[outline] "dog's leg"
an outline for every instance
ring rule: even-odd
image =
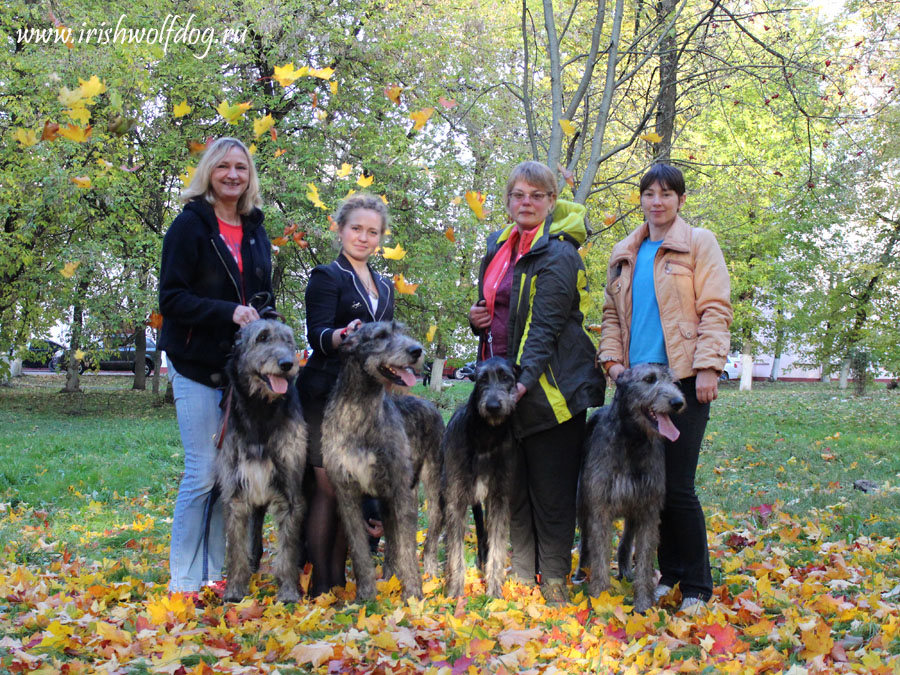
[[[626,579],[633,582],[634,576],[632,572],[633,544],[635,532],[635,524],[631,518],[626,518],[624,524],[623,533],[618,548],[617,552],[618,572],[617,577],[619,580]]]
[[[579,552],[578,567],[573,577],[573,582],[577,583],[581,583],[586,580],[590,572],[591,565],[590,558],[590,548],[588,544],[590,521],[589,510],[582,497],[585,488],[579,487],[578,493],[578,523],[580,530]]]
[[[653,558],[658,546],[659,516],[656,514],[648,517],[642,517],[640,521],[633,524],[635,539],[635,551],[636,565],[634,577],[634,607],[635,611],[642,613],[653,605],[655,587],[653,569]]]
[[[468,507],[464,499],[459,494],[451,493],[446,503],[445,524],[446,558],[445,566],[446,586],[446,595],[450,597],[463,595],[464,590],[465,572],[464,544],[466,511]]]
[[[357,586],[356,601],[366,601],[374,598],[376,594],[375,581],[375,570],[368,543],[368,537],[363,522],[363,515],[361,501],[362,495],[354,486],[344,482],[334,481],[334,487],[341,519],[348,542],[348,546]]]
[[[588,546],[591,553],[591,575],[589,583],[589,592],[591,596],[596,597],[610,588],[609,565],[612,531],[612,517],[598,509],[594,509],[592,522],[588,530]]]
[[[244,500],[233,498],[225,503],[226,538],[227,556],[227,581],[224,596],[224,600],[228,602],[237,602],[243,599],[248,593],[251,574],[248,540],[249,534],[249,522],[252,515],[253,507]]]
[[[437,577],[439,572],[438,567],[438,552],[439,542],[444,526],[444,514],[447,508],[442,495],[439,493],[435,498],[435,503],[432,503],[432,498],[428,497],[428,529],[424,545],[424,562],[425,572],[433,577]]]
[[[486,500],[487,513],[488,517],[487,526],[487,558],[485,568],[486,593],[493,597],[501,597],[504,578],[506,547],[505,543],[509,537],[510,508],[508,499],[505,495],[490,493]]]
[[[403,598],[411,597],[423,598],[422,579],[419,570],[416,551],[417,515],[417,499],[413,498],[411,491],[398,485],[393,501],[391,509],[395,527],[395,539],[394,556],[395,570],[403,588]]]
[[[251,572],[257,572],[259,569],[264,549],[263,544],[263,530],[266,511],[266,507],[255,507],[251,516],[250,535],[248,543],[250,547]]]
[[[281,497],[273,502],[273,513],[278,533],[277,554],[275,565],[273,570],[279,585],[276,601],[287,603],[299,602],[300,598],[298,583],[299,571],[298,566],[299,558],[300,535],[303,519],[303,508],[301,503],[290,503],[286,497]]]

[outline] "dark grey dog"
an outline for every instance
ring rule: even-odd
[[[413,457],[419,454],[412,447],[405,420],[395,398],[385,393],[385,384],[410,385],[415,384],[414,369],[422,359],[422,346],[404,333],[402,325],[395,322],[365,323],[347,338],[340,348],[343,361],[337,384],[326,408],[322,426],[322,450],[324,466],[334,486],[342,522],[348,539],[349,549],[357,584],[357,600],[369,600],[375,596],[375,571],[364,526],[361,504],[363,494],[379,498],[385,534],[386,558],[401,582],[404,597],[422,597],[422,581],[416,556],[417,502],[413,488],[415,480]]]
[[[510,419],[516,403],[516,377],[513,369],[504,358],[494,357],[478,364],[475,373],[475,386],[466,404],[455,412],[448,425],[442,445],[444,465],[442,476],[443,511],[447,546],[446,578],[447,596],[460,596],[464,590],[465,564],[463,550],[466,517],[469,506],[484,502],[487,516],[486,561],[483,554],[484,532],[479,532],[479,556],[484,567],[487,595],[500,597],[503,582],[510,516],[510,490],[512,485],[514,441]],[[429,528],[425,546],[426,571],[430,563],[436,565],[437,537],[440,531]]]
[[[660,516],[665,494],[665,460],[663,439],[676,440],[679,433],[669,416],[682,410],[686,401],[666,366],[643,364],[627,370],[618,377],[613,403],[596,411],[589,420],[585,444],[585,455],[580,484],[580,516],[583,543],[582,556],[591,569],[589,592],[594,597],[610,587],[608,564],[615,517],[625,517],[625,526],[618,550],[619,578],[628,577],[631,569],[632,545],[636,562],[634,576],[634,609],[639,612],[647,611],[654,599],[653,558],[658,545]]]
[[[251,523],[253,516],[268,508],[273,514],[278,529],[277,554],[274,571],[279,584],[277,599],[284,602],[299,601],[298,574],[300,535],[305,507],[302,495],[302,483],[306,460],[306,430],[298,395],[293,382],[298,372],[297,352],[292,330],[280,321],[259,319],[243,327],[238,333],[233,353],[226,366],[229,389],[225,401],[226,416],[221,449],[217,457],[217,483],[223,500],[226,529],[226,556],[227,582],[224,597],[226,601],[238,601],[247,595],[257,535]]]

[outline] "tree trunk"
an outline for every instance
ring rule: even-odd
[[[753,358],[750,349],[750,341],[745,339],[742,354],[742,370],[739,389],[741,391],[752,391],[753,364]]]
[[[134,376],[132,390],[146,390],[146,375],[145,371],[146,355],[146,335],[144,325],[140,324],[136,330],[134,343],[135,347]]]
[[[849,376],[850,366],[850,358],[846,358],[842,361],[839,379],[839,389],[843,390],[847,389]]]
[[[84,310],[80,300],[73,306],[73,317],[72,334],[67,362],[66,383],[60,393],[77,393],[82,391],[80,387],[79,364],[76,354],[80,350],[83,328],[83,318]],[[88,281],[81,281],[78,286],[78,298],[85,298],[88,288]]]
[[[774,356],[772,366],[768,380],[770,382],[777,382],[780,372],[780,368],[781,354],[779,353]]]
[[[154,369],[152,379],[152,392],[154,396],[158,396],[159,392],[161,361],[161,353],[158,347],[154,350]]]
[[[659,99],[656,120],[656,132],[662,138],[655,146],[656,153],[655,162],[668,164],[671,160],[671,151],[676,113],[677,90],[676,85],[678,61],[678,51],[674,31],[667,31],[660,44],[659,62],[660,74]],[[675,0],[662,0],[658,5],[658,23],[665,30],[666,18],[675,11]]]
[[[432,364],[431,373],[431,377],[429,386],[430,390],[438,393],[442,391],[442,379],[443,367],[445,362],[445,358],[435,358]]]

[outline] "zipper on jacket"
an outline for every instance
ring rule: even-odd
[[[214,241],[211,237],[210,241],[212,245],[224,267],[229,278],[232,282],[234,286],[241,304],[246,304],[244,300],[244,295],[232,274]]]

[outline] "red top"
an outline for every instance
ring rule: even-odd
[[[233,257],[242,275],[243,269],[241,253],[241,247],[243,235],[243,229],[241,224],[235,225],[226,222],[217,217],[220,235]]]

